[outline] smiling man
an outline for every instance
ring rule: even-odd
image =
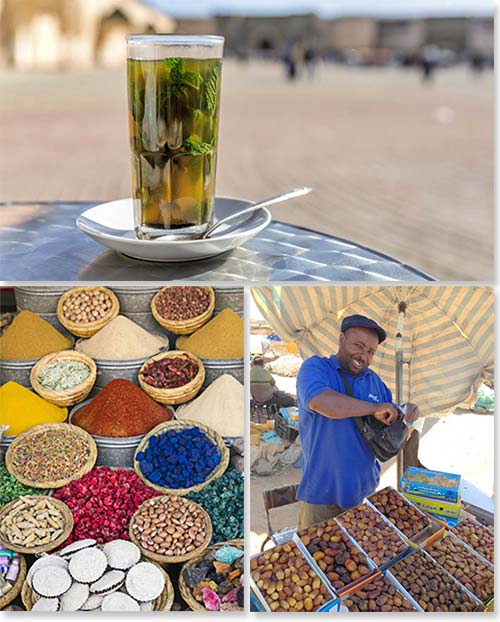
[[[355,421],[355,417],[372,416],[388,425],[398,418],[398,409],[392,402],[392,394],[377,374],[369,368],[378,347],[386,338],[385,330],[371,319],[361,315],[354,315],[343,318],[337,354],[329,358],[314,356],[308,359],[302,364],[297,380],[297,395],[299,410],[299,430],[303,454],[302,477],[297,496],[300,501],[299,518],[299,528],[302,529],[332,517],[359,503],[376,489],[380,478],[380,465],[364,441]],[[413,404],[408,404],[405,421],[413,421],[419,416],[418,407]],[[354,397],[347,395],[343,376],[350,386]]]

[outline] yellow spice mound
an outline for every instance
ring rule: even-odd
[[[31,311],[25,310],[16,316],[12,323],[0,338],[0,360],[31,360],[40,358],[50,353],[68,349],[72,346],[72,340],[63,335],[45,320]]]
[[[233,310],[226,308],[208,322],[194,333],[188,337],[181,337],[177,339],[176,346],[179,349],[188,351],[202,358],[215,359],[243,358],[244,354],[244,325],[243,321]]]
[[[0,388],[0,426],[9,426],[5,434],[9,436],[15,436],[39,424],[45,423],[64,422],[67,416],[67,408],[62,408],[48,402],[28,389],[14,382],[8,382]]]

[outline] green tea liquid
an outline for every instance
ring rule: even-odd
[[[134,208],[136,212],[137,234],[143,238],[152,238],[172,232],[173,237],[194,237],[206,230],[212,218],[215,193],[216,156],[220,91],[221,59],[168,58],[163,60],[127,60],[127,66]]]

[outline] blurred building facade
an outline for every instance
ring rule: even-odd
[[[367,17],[322,19],[316,14],[265,16],[216,15],[209,18],[176,20],[142,0],[0,0],[0,65],[22,69],[60,69],[97,66],[116,66],[122,64],[125,52],[124,36],[131,32],[151,32],[195,34],[222,34],[226,39],[226,51],[242,58],[256,55],[279,59],[287,47],[297,42],[323,56],[353,62],[382,64],[390,61],[415,58],[427,46],[432,45],[458,56],[476,56],[492,60],[494,47],[493,18],[443,18],[386,20]]]
[[[98,65],[111,66],[122,64],[125,53],[124,35],[135,32],[173,32],[176,28],[175,21],[167,15],[137,0],[0,0],[0,65],[20,69],[71,69]]]

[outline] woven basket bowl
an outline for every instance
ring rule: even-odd
[[[76,336],[88,338],[92,336],[109,323],[115,317],[119,314],[119,301],[115,294],[108,288],[100,286],[81,286],[72,288],[63,294],[58,301],[57,310],[57,316],[60,323],[69,331]],[[106,294],[111,300],[112,305],[109,311],[104,317],[92,322],[86,323],[73,322],[66,317],[63,312],[63,305],[67,298],[77,292],[87,292],[91,290],[93,291],[97,290]]]
[[[151,302],[151,311],[154,318],[162,327],[177,335],[188,335],[193,333],[206,323],[211,317],[213,313],[215,304],[215,296],[214,289],[209,286],[202,286],[209,293],[209,303],[207,309],[199,315],[189,319],[175,321],[167,319],[160,315],[156,307],[157,300],[163,292],[173,286],[168,286],[161,289],[153,298]]]
[[[136,472],[146,485],[158,491],[176,496],[183,496],[193,492],[197,492],[201,490],[212,481],[220,477],[225,471],[229,463],[230,452],[223,439],[217,432],[207,426],[193,421],[187,420],[179,421],[173,420],[158,425],[145,436],[137,448],[134,457],[134,468]],[[209,439],[216,444],[221,458],[220,462],[216,467],[209,475],[205,481],[196,485],[186,488],[173,489],[160,486],[149,481],[142,472],[140,464],[137,460],[137,454],[148,447],[150,438],[154,435],[158,435],[170,430],[179,430],[192,428],[197,427],[206,434]]]
[[[61,407],[74,405],[84,401],[89,394],[93,387],[96,379],[97,369],[96,364],[93,359],[82,353],[72,350],[67,351],[62,351],[47,355],[38,361],[38,362],[32,369],[30,373],[30,382],[35,392],[47,401]],[[38,375],[45,366],[62,360],[68,360],[77,361],[85,364],[90,368],[90,373],[86,380],[73,388],[61,391],[56,391],[43,387],[38,380]]]
[[[174,600],[174,589],[169,576],[161,566],[153,561],[142,557],[140,561],[146,561],[152,563],[160,569],[165,579],[165,586],[161,595],[154,601],[153,610],[156,611],[170,611]],[[22,601],[27,611],[31,611],[37,599],[34,592],[26,579],[22,585],[21,595]]]
[[[26,577],[27,571],[27,565],[25,557],[23,555],[19,555],[19,569],[18,576],[15,582],[12,587],[4,596],[0,597],[0,610],[4,609],[8,605],[16,598],[21,591],[24,582]]]
[[[73,529],[74,521],[72,513],[68,506],[63,502],[50,496],[44,495],[27,495],[25,496],[36,500],[47,499],[58,508],[63,516],[64,524],[63,532],[53,541],[46,544],[33,547],[24,547],[13,543],[6,539],[0,533],[0,542],[10,549],[20,553],[31,554],[37,554],[54,550],[65,541]],[[0,512],[0,524],[5,517],[19,499],[16,499],[3,506]]]
[[[158,402],[164,404],[175,405],[184,403],[192,399],[197,395],[201,388],[205,379],[205,369],[203,364],[199,358],[187,352],[179,350],[174,350],[157,354],[146,361],[141,367],[138,373],[139,386],[153,399]],[[152,362],[165,358],[177,358],[190,359],[198,365],[198,372],[194,378],[189,382],[181,387],[170,389],[166,389],[156,388],[144,382],[142,375],[143,369]]]
[[[10,474],[17,478],[21,483],[34,488],[60,488],[81,477],[92,469],[97,459],[97,447],[93,438],[83,429],[68,423],[49,423],[38,425],[18,435],[10,445],[7,450],[5,457],[6,466]],[[69,427],[72,432],[85,440],[89,448],[89,455],[86,463],[69,477],[48,481],[34,481],[25,477],[17,471],[13,464],[13,457],[18,447],[24,442],[27,437],[49,430],[67,429]]]
[[[179,590],[182,597],[191,610],[196,611],[208,611],[203,605],[193,597],[191,589],[187,585],[184,578],[184,571],[185,569],[194,565],[209,552],[213,552],[226,545],[231,545],[243,550],[244,546],[244,539],[235,539],[215,544],[209,547],[204,551],[192,558],[186,563],[182,567],[179,577]]]
[[[206,530],[206,535],[204,540],[200,546],[186,554],[177,556],[170,556],[157,553],[146,548],[139,542],[134,533],[132,527],[137,517],[141,513],[141,509],[152,501],[158,503],[166,497],[176,496],[174,495],[165,495],[157,497],[152,497],[141,504],[130,520],[129,527],[129,534],[131,541],[139,547],[144,556],[163,564],[178,563],[185,562],[202,553],[208,546],[212,538],[213,530],[210,517],[206,511],[198,504],[189,500],[189,503],[193,503],[201,512],[204,519]]]

